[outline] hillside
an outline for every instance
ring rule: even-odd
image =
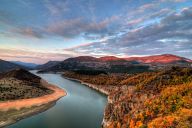
[[[11,63],[13,63],[27,68],[32,69],[36,68],[38,65],[39,64],[31,63],[24,62],[18,61],[11,61]]]
[[[65,71],[84,70],[103,70],[104,72],[111,73],[137,73],[144,72],[152,70],[157,70],[173,66],[176,66],[189,67],[192,60],[181,57],[174,55],[168,54],[164,54],[162,55],[151,56],[145,57],[138,57],[124,58],[120,58],[113,56],[106,56],[98,58],[93,57],[89,56],[82,56],[71,58],[69,58],[63,61],[59,62],[49,62],[45,64],[38,67],[37,69],[40,69],[39,73],[40,72],[60,72]]]
[[[170,54],[164,54],[160,55],[149,56],[143,57],[134,57],[126,58],[126,60],[133,61],[133,60],[136,61],[144,63],[154,63],[167,64],[174,63],[172,64],[177,63],[184,63],[191,62],[191,60],[186,58]]]
[[[17,69],[4,73],[0,74],[0,100],[3,101],[9,100],[24,99],[37,97],[49,94],[53,92],[53,91],[48,89],[40,84],[42,83],[40,82],[41,78],[25,70],[21,69]]]
[[[56,65],[61,61],[50,61],[46,63],[41,65],[36,66],[36,68],[34,69],[40,70],[44,70],[54,66]]]
[[[133,75],[129,75],[123,74],[120,75],[114,74],[84,75],[72,72],[65,72],[62,76],[80,80],[85,83],[94,88],[103,92],[107,92],[108,96],[108,104],[106,108],[105,113],[103,127],[108,128],[148,128],[156,128],[165,127],[182,128],[180,127],[190,128],[192,125],[191,119],[192,117],[192,103],[191,99],[192,91],[192,69],[190,68],[173,67],[172,69],[153,72],[141,73]]]
[[[47,67],[39,71],[40,72],[56,72],[81,70],[98,70],[111,73],[132,73],[139,72],[148,71],[149,66],[140,64],[132,61],[129,61],[121,59],[117,59],[110,57],[111,58],[106,57],[102,58],[98,58],[87,56],[79,56],[81,57],[69,58],[59,63],[54,65],[47,68]]]
[[[117,61],[122,60],[122,61],[126,59],[122,58],[119,58],[114,56],[106,56],[98,58],[99,60],[104,61]]]
[[[9,71],[14,69],[21,68],[26,69],[26,67],[21,66],[14,63],[13,63],[6,61],[0,59],[0,73],[3,72]]]

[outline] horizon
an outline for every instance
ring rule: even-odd
[[[192,59],[192,40],[191,36],[192,32],[192,1],[188,0],[148,0],[144,1],[140,0],[136,1],[130,0],[108,0],[104,1],[96,0],[82,0],[78,1],[72,0],[58,0],[54,2],[50,0],[33,0],[35,1],[27,0],[24,1],[20,0],[10,1],[12,0],[2,0],[0,6],[0,59],[11,61],[19,61],[31,63],[42,64],[50,61],[61,61],[71,57],[84,56],[91,56],[95,57],[108,56],[114,56],[122,58],[128,57],[157,55],[166,54],[171,54],[187,58]]]
[[[14,62],[21,62],[34,64],[39,65],[45,64],[52,61],[63,61],[70,58],[83,57],[92,57],[96,58],[109,57],[116,57],[122,59],[126,59],[130,58],[134,57],[132,58],[137,57],[135,58],[140,57],[138,58],[143,57],[147,57],[156,56],[167,55],[171,55],[176,56],[178,55],[170,54],[154,54],[156,55],[152,55],[140,56],[131,56],[125,57],[111,56],[110,55],[106,56],[94,57],[96,56],[77,56],[65,58],[64,60],[49,60],[45,62],[41,63],[27,62],[23,61],[11,60],[7,60],[5,61]],[[192,59],[188,58],[185,59],[188,59],[192,61]],[[186,57],[178,56],[179,57],[185,58]],[[0,59],[1,61],[1,57]]]

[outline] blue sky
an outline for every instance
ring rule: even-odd
[[[84,55],[98,56],[113,55],[121,57],[154,55],[167,53],[174,54],[192,59],[192,0],[13,0],[0,0],[0,58],[7,60],[17,60],[29,62],[42,63],[51,60],[63,60],[69,57]]]

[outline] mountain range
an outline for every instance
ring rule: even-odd
[[[189,66],[192,61],[192,60],[182,57],[170,54],[161,54],[163,55],[158,55],[142,57],[141,57],[119,58],[114,56],[106,56],[98,58],[89,56],[82,56],[71,58],[69,58],[63,61],[60,62],[56,61],[58,62],[51,61],[43,65],[39,66],[40,72],[56,72],[70,70],[101,70],[112,73],[136,73],[145,71],[149,71],[151,67],[155,65],[156,66],[155,68],[159,67],[170,66]]]
[[[43,70],[51,67],[54,66],[60,62],[61,61],[50,61],[46,63],[45,64],[36,66],[35,69],[39,70],[39,69]]]
[[[82,56],[71,58],[61,61],[50,61],[44,64],[40,65],[39,65],[32,63],[28,63],[17,61],[10,61],[1,60],[0,58],[0,72],[3,72],[18,68],[27,69],[36,69],[41,71],[39,72],[55,72],[69,70],[103,70],[107,72],[117,73],[118,72],[122,73],[123,72],[141,72],[146,71],[150,69],[152,65],[158,67],[170,65],[170,66],[174,65],[182,66],[186,66],[191,65],[192,61],[192,60],[182,57],[170,54],[161,54],[163,55],[158,55],[141,57],[137,57],[121,58],[113,56],[106,56],[98,58],[90,56]]]
[[[24,62],[18,61],[10,61],[10,62],[24,67],[32,69],[36,68],[39,64],[31,63]]]
[[[26,69],[26,67],[20,65],[10,62],[3,60],[0,59],[0,72],[4,72],[8,71],[19,68]]]
[[[162,55],[147,56],[145,57],[134,57],[126,58],[126,60],[130,61],[134,61],[132,60],[144,63],[154,63],[167,64],[171,63],[186,62],[192,62],[192,60],[182,57],[170,54],[164,54]]]

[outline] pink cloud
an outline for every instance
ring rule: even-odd
[[[13,61],[19,61],[37,63],[44,63],[50,60],[63,60],[69,57],[71,57],[71,55],[63,53],[45,53],[29,51],[22,50],[18,50],[14,49],[15,50],[5,49],[0,49],[0,58],[4,60]]]

